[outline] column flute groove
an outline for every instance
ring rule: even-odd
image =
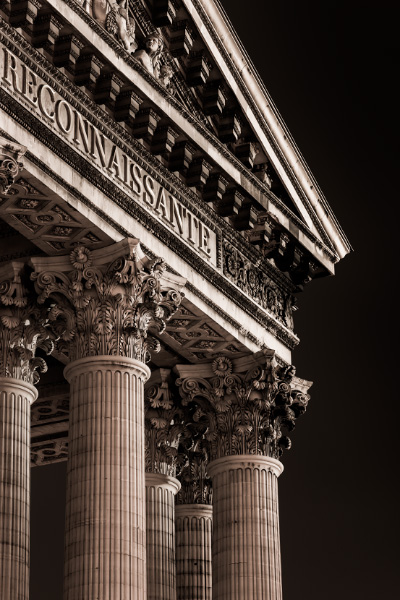
[[[35,356],[36,349],[40,348],[49,354],[54,347],[48,327],[47,311],[38,306],[36,296],[27,281],[24,262],[12,261],[0,266],[0,596],[2,600],[29,600],[30,527],[30,447],[31,405],[37,398],[37,391],[34,386],[39,380],[37,369],[43,373],[48,369],[44,359]],[[18,171],[19,165],[14,161],[14,170],[8,169],[9,183]]]
[[[144,384],[151,373],[145,363],[150,360],[151,352],[160,350],[160,342],[147,331],[162,332],[181,302],[180,290],[185,280],[172,274],[165,274],[166,266],[161,258],[150,260],[142,252],[138,240],[126,239],[108,247],[91,251],[83,245],[76,246],[68,256],[33,258],[31,262],[34,269],[32,275],[41,303],[51,298],[49,317],[58,335],[59,349],[68,355],[70,361],[64,372],[70,384],[69,462],[67,472],[67,497],[65,555],[64,600],[147,600],[146,591],[144,420]]]
[[[212,363],[199,365],[176,365],[179,376],[177,382],[184,405],[203,422],[207,451],[210,461],[207,466],[207,471],[212,480],[213,499],[212,588],[212,600],[282,600],[277,478],[284,468],[278,459],[285,448],[290,448],[291,442],[284,432],[294,429],[296,419],[305,412],[309,398],[307,392],[311,383],[294,376],[294,367],[277,367],[272,350],[264,350],[252,356],[231,360],[223,355],[217,356]]]
[[[126,358],[103,356],[78,360],[65,368],[65,375],[71,384],[67,507],[65,557],[65,599],[70,600],[99,597],[120,600],[127,598],[145,598],[146,584],[139,575],[144,571],[146,547],[145,542],[144,486],[143,391],[144,380],[149,376],[149,369],[141,362]]]

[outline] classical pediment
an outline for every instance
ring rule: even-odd
[[[4,20],[41,54],[43,66],[47,62],[59,71],[107,116],[114,120],[198,196],[200,203],[206,203],[250,244],[260,252],[260,259],[268,261],[290,276],[296,285],[301,286],[313,277],[333,272],[335,263],[349,251],[349,244],[226,17],[218,3],[211,0],[138,0],[131,2],[96,1],[79,3],[74,0],[25,0],[3,0],[1,4]]]

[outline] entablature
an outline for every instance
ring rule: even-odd
[[[32,56],[35,64],[41,63],[47,72],[62,85],[74,88],[74,95],[84,101],[84,96],[98,105],[89,109],[120,123],[132,145],[138,139],[141,147],[154,155],[162,166],[178,176],[184,186],[190,187],[202,203],[208,203],[216,213],[268,258],[273,255],[271,247],[276,247],[279,232],[284,232],[287,239],[279,249],[280,255],[288,244],[298,274],[304,269],[306,263],[313,263],[304,281],[325,273],[331,273],[338,257],[329,241],[308,217],[304,223],[288,206],[271,191],[268,162],[250,128],[244,137],[226,135],[230,124],[236,132],[246,120],[235,98],[236,88],[230,89],[225,81],[213,78],[202,85],[188,85],[197,69],[203,72],[209,62],[204,49],[197,49],[181,54],[169,46],[169,29],[186,32],[188,25],[182,25],[182,6],[176,12],[177,3],[168,3],[168,24],[159,32],[168,48],[161,59],[174,67],[174,88],[152,75],[140,62],[130,55],[122,44],[74,1],[50,0],[39,7],[36,15],[19,22],[20,30],[26,39],[25,51]],[[152,12],[137,1],[131,5],[141,37],[156,29],[150,18],[160,14],[157,4]],[[217,117],[202,113],[213,94],[220,99],[229,92],[231,98]],[[47,39],[43,34],[43,27],[35,26],[36,20],[49,23]],[[48,16],[53,14],[62,27],[59,31]],[[15,23],[11,18],[14,2],[9,2],[8,21]],[[34,57],[32,45],[41,50]],[[58,76],[47,60],[57,66]],[[195,110],[196,101],[203,111]],[[214,60],[213,71],[218,70]],[[78,85],[84,91],[79,95]],[[21,45],[14,34],[15,43]],[[296,245],[299,251],[291,252]],[[207,101],[198,94],[204,94]]]

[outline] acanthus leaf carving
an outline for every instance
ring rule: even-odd
[[[0,376],[15,378],[35,385],[39,380],[39,372],[47,372],[47,366],[45,360],[41,357],[35,355],[38,348],[49,354],[53,351],[56,336],[49,326],[48,309],[37,305],[35,295],[24,285],[23,280],[25,267],[23,263],[11,261],[0,268]]]
[[[292,313],[293,311],[293,295],[288,291],[284,290],[269,278],[266,273],[254,265],[243,256],[228,242],[224,242],[224,262],[223,266],[224,274],[229,279],[252,298],[264,309],[272,314],[273,317],[292,331],[294,326]]]
[[[58,343],[60,351],[67,352],[71,360],[88,356],[105,355],[124,356],[148,362],[152,351],[158,352],[160,345],[154,335],[164,332],[166,322],[179,307],[182,295],[179,291],[183,284],[183,278],[177,278],[173,281],[164,281],[166,266],[162,259],[149,260],[144,257],[137,240],[128,239],[104,249],[92,251],[82,245],[78,245],[69,256],[45,259],[31,259],[35,270],[31,275],[37,290],[39,303],[49,302],[51,306],[49,316],[59,337]]]
[[[207,376],[196,377],[196,367],[186,368],[180,364],[176,367],[181,376],[176,382],[179,387],[183,405],[197,407],[197,420],[205,419],[207,427],[204,437],[208,444],[211,461],[224,456],[247,454],[271,456],[279,459],[284,449],[290,448],[291,443],[285,432],[294,429],[296,419],[305,412],[309,399],[307,391],[311,384],[294,376],[294,367],[280,368],[276,366],[273,351],[267,350],[256,354],[252,363],[247,359],[239,359],[232,361],[225,356],[219,356],[209,365]],[[205,370],[202,364],[202,375]]]
[[[182,460],[179,450],[180,441],[182,437],[187,436],[187,429],[185,425],[182,411],[174,399],[170,389],[170,369],[159,369],[153,372],[151,378],[145,386],[145,464],[147,472],[160,473],[175,477]]]

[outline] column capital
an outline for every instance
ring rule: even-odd
[[[293,430],[297,418],[305,412],[309,399],[308,392],[311,382],[295,377],[295,370],[294,366],[277,367],[273,350],[264,350],[253,355],[234,360],[222,355],[216,357],[212,363],[196,365],[179,365],[175,367],[179,375],[177,382],[184,406],[197,406],[197,420],[207,422],[207,430],[204,437],[208,443],[211,460],[233,455],[263,455],[278,459],[284,450],[291,447],[290,439],[283,432]]]
[[[146,442],[145,453],[146,476],[151,473],[175,477],[180,455],[178,450],[180,441],[185,432],[185,426],[182,412],[174,399],[170,389],[171,381],[171,369],[160,368],[152,372],[151,377],[145,387],[145,438]]]
[[[106,355],[124,356],[145,362],[150,359],[150,352],[159,350],[159,341],[148,332],[162,333],[168,320],[179,307],[182,297],[181,290],[185,282],[183,278],[166,272],[166,265],[161,258],[150,260],[143,254],[138,239],[127,238],[110,246],[92,251],[82,245],[77,245],[68,256],[30,258],[34,271],[31,276],[35,283],[39,304],[51,300],[49,316],[59,336],[58,348],[69,355],[70,360],[76,360],[87,356]]]
[[[31,384],[36,384],[39,380],[39,372],[47,372],[47,366],[43,358],[35,356],[37,348],[42,348],[48,355],[53,351],[55,337],[48,325],[48,318],[47,309],[38,305],[35,296],[26,286],[24,280],[26,276],[24,262],[12,261],[0,266],[0,377],[13,378]]]
[[[23,167],[21,160],[25,153],[27,148],[21,145],[11,141],[0,135],[0,194],[6,195]]]

